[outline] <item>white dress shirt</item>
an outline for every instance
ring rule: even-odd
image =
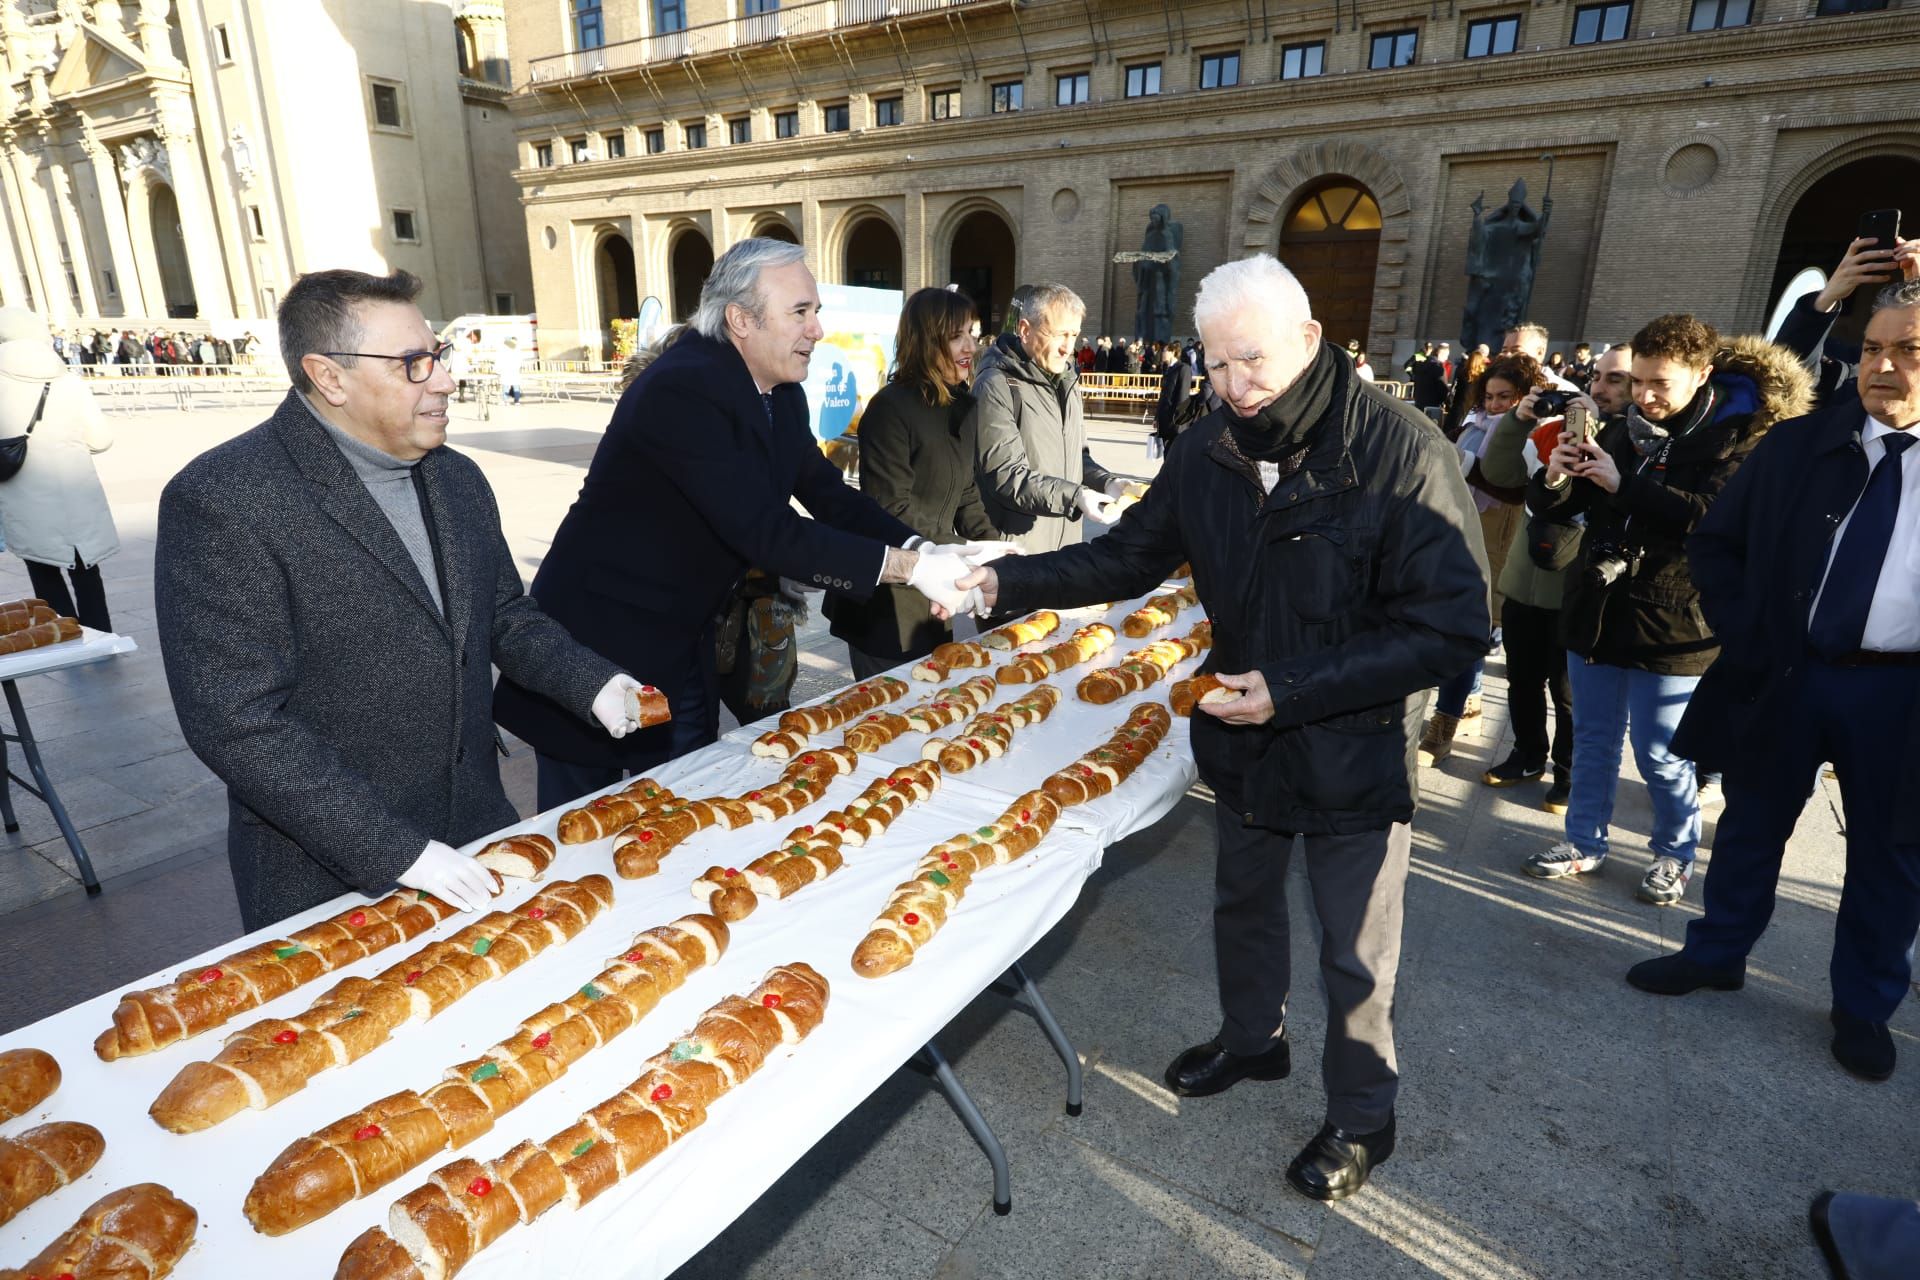
[[[1862,649],[1889,652],[1920,652],[1920,456],[1920,447],[1909,446],[1900,456],[1902,486],[1899,507],[1866,622],[1862,642]],[[1870,475],[1887,452],[1883,439],[1895,429],[1869,415],[1861,437]],[[1851,508],[1834,534],[1809,622],[1817,610],[1826,579],[1853,515]]]

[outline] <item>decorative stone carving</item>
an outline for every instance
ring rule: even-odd
[[[139,180],[144,173],[150,172],[171,187],[172,181],[170,162],[165,149],[155,138],[139,136],[119,149],[120,174],[122,182],[130,186]]]
[[[252,160],[250,144],[243,128],[237,125],[231,129],[228,139],[230,154],[238,183],[242,190],[251,189],[255,184],[257,176]]]
[[[196,134],[195,122],[191,106],[186,102],[162,100],[154,129],[155,135],[163,146],[191,146],[195,140]]]

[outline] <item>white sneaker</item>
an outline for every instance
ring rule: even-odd
[[[1661,857],[1654,860],[1636,892],[1641,900],[1657,905],[1677,905],[1682,899],[1693,872],[1693,864],[1671,857]]]
[[[1541,853],[1530,856],[1523,864],[1523,869],[1527,874],[1540,878],[1557,878],[1594,871],[1604,863],[1606,854],[1591,856],[1583,854],[1570,842],[1562,842]]]

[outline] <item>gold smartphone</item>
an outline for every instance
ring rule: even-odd
[[[1592,440],[1592,424],[1586,404],[1576,401],[1568,404],[1565,413],[1565,422],[1564,431],[1576,443],[1585,444]]]

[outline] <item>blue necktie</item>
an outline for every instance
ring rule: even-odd
[[[1902,453],[1913,441],[1911,434],[1895,432],[1880,437],[1886,452],[1872,472],[1854,508],[1828,574],[1807,637],[1812,650],[1823,657],[1836,658],[1860,649],[1873,598],[1892,537],[1902,493]]]
[[[774,419],[773,412],[773,398],[771,393],[762,393],[761,397],[770,428],[773,424]]]

